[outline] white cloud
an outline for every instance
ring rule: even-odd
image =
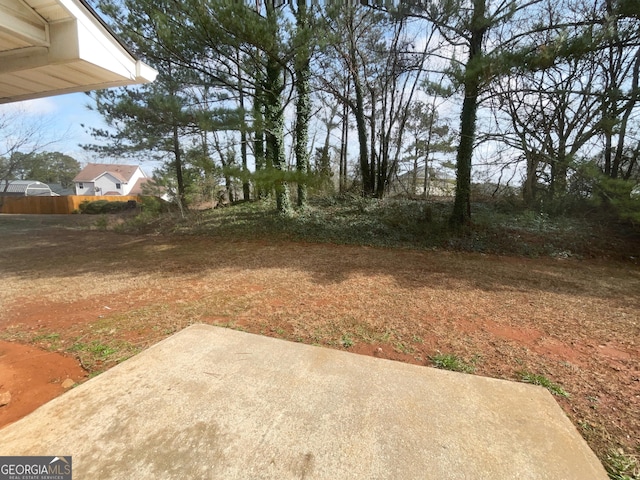
[[[55,113],[58,107],[55,101],[50,98],[43,98],[39,99],[36,99],[0,105],[0,114],[7,114],[18,113],[35,116],[48,115]]]

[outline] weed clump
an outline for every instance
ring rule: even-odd
[[[472,373],[476,370],[474,365],[466,362],[459,357],[453,354],[437,354],[429,358],[436,368],[459,372],[466,373]]]
[[[546,377],[544,375],[536,374],[531,373],[526,371],[517,372],[522,382],[541,386],[545,388],[555,395],[565,397],[569,397],[569,394],[559,385],[552,382]]]
[[[637,457],[627,454],[621,449],[611,449],[607,454],[603,463],[611,480],[640,480],[640,462]]]

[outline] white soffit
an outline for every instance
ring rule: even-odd
[[[155,79],[157,72],[136,58],[114,35],[83,0],[0,0],[0,103],[4,103],[48,96],[150,82]]]

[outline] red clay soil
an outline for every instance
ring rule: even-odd
[[[44,351],[34,347],[13,342],[0,341],[0,406],[0,424],[0,428],[23,417],[45,403],[61,394],[76,383],[84,380],[87,374],[75,358],[55,352]]]

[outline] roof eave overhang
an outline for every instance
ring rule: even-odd
[[[0,103],[4,103],[48,96],[152,82],[157,77],[157,71],[141,61],[127,48],[86,3],[81,0],[55,0],[69,14],[64,18],[49,22],[26,8],[27,2],[13,0],[21,9],[14,9],[12,18],[0,20],[0,32],[6,36],[9,32],[19,47],[0,52]],[[0,1],[0,7],[9,1]]]

